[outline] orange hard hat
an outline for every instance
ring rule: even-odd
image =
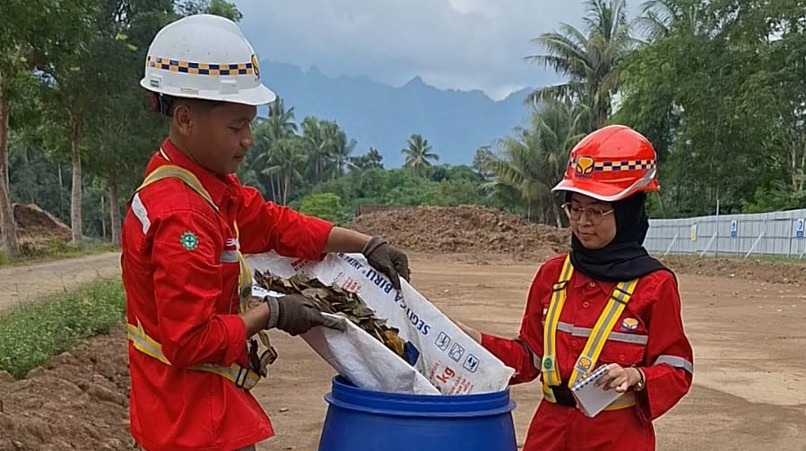
[[[652,145],[646,137],[629,127],[621,125],[610,125],[594,131],[581,140],[571,151],[568,166],[561,182],[551,190],[576,192],[606,202],[618,201],[638,192],[645,191],[659,191],[659,186],[656,176],[656,153]]]

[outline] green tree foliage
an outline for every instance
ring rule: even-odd
[[[341,200],[336,194],[330,193],[322,193],[318,194],[311,194],[303,198],[300,202],[300,206],[299,211],[305,214],[317,217],[336,223],[341,222],[342,213]]]
[[[660,155],[664,205],[669,215],[679,216],[711,213],[718,198],[724,211],[733,212],[806,207],[804,169],[806,161],[806,131],[804,124],[806,85],[806,42],[804,26],[806,2],[799,0],[768,2],[737,0],[711,2],[694,0],[654,0],[645,4],[643,17],[637,22],[647,33],[647,42],[628,57],[624,70],[623,104],[611,121],[629,124],[644,132],[656,144]]]
[[[404,166],[410,168],[415,175],[422,176],[427,168],[431,167],[435,161],[439,160],[438,154],[434,153],[432,147],[425,138],[419,134],[412,134],[407,143],[407,147],[400,150],[405,157]]]
[[[527,60],[553,69],[558,73],[568,77],[566,83],[538,88],[526,100],[534,104],[551,100],[574,100],[589,109],[588,122],[583,131],[589,132],[602,126],[610,115],[612,96],[619,90],[621,63],[634,45],[627,22],[625,0],[586,0],[585,31],[580,30],[568,24],[562,24],[559,31],[542,34],[532,42],[544,48],[545,53],[527,57]]]

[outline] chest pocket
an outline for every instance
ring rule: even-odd
[[[629,366],[639,364],[643,362],[648,340],[648,335],[645,326],[637,314],[627,307],[624,312],[616,323],[614,328],[610,333],[601,354],[600,359],[601,363],[616,363],[622,366]]]

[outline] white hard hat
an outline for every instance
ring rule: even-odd
[[[159,31],[149,48],[145,68],[145,75],[140,84],[149,91],[176,97],[193,98],[253,105],[262,105],[274,102],[276,94],[261,84],[258,61],[253,49],[236,24],[228,19],[214,15],[200,14],[186,17],[169,24]]]

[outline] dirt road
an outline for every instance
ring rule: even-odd
[[[692,392],[674,409],[656,422],[659,451],[715,450],[804,451],[806,446],[806,362],[801,358],[806,342],[806,291],[799,287],[741,280],[682,275],[680,279],[685,326],[694,346],[696,371]],[[517,333],[527,288],[536,269],[535,265],[515,264],[500,266],[447,263],[444,258],[417,256],[413,268],[415,286],[447,314],[488,332],[510,335]],[[321,396],[330,389],[325,374],[331,374],[330,368],[302,343],[275,333],[282,355],[269,382],[260,386],[258,396],[276,423],[278,436],[262,445],[259,450],[296,449],[315,450],[326,406]],[[512,388],[518,406],[514,414],[520,444],[539,399],[539,385],[535,382]]]
[[[14,266],[0,269],[0,311],[22,304],[43,296],[72,289],[79,285],[89,282],[98,277],[113,277],[120,273],[120,253],[106,253],[100,254],[23,266]]]
[[[744,279],[680,275],[685,326],[695,348],[695,375],[693,391],[675,408],[656,422],[659,451],[739,450],[748,451],[806,451],[806,363],[801,354],[806,345],[806,289],[789,284],[774,284]],[[502,265],[449,262],[446,257],[413,256],[413,284],[445,312],[483,330],[506,336],[517,332],[526,292],[537,265],[511,262]],[[302,340],[274,331],[270,333],[281,357],[270,370],[270,376],[253,391],[273,420],[278,436],[257,446],[259,450],[315,450],[327,407],[323,397],[329,390],[332,371]],[[126,449],[128,434],[126,423],[109,419],[127,416],[125,402],[120,403],[112,414],[109,401],[97,401],[76,388],[77,396],[64,402],[49,401],[47,425],[65,425],[57,431],[70,431],[69,424],[80,425],[87,438],[66,438],[67,442],[82,449]],[[84,370],[69,370],[70,374],[97,374],[92,378],[125,395],[125,364],[119,355],[126,349],[122,329],[115,332],[112,343],[108,337],[89,342],[89,361],[98,362]],[[539,385],[535,382],[512,388],[517,405],[514,415],[520,444],[539,398]],[[11,395],[5,397],[5,415],[22,416],[29,405],[29,414],[38,415],[40,403],[24,392],[26,380],[4,387]],[[33,377],[43,378],[34,386],[50,386],[66,378],[63,364],[59,363]],[[36,444],[38,440],[54,440],[51,435],[19,432],[16,439]],[[99,257],[103,269],[116,263],[115,258]],[[38,445],[23,449],[66,449],[53,445]],[[0,411],[0,450],[3,450],[3,415]],[[89,272],[87,261],[69,263]],[[75,351],[77,361],[85,351]],[[106,410],[91,407],[98,404]],[[0,379],[0,395],[4,391]]]

